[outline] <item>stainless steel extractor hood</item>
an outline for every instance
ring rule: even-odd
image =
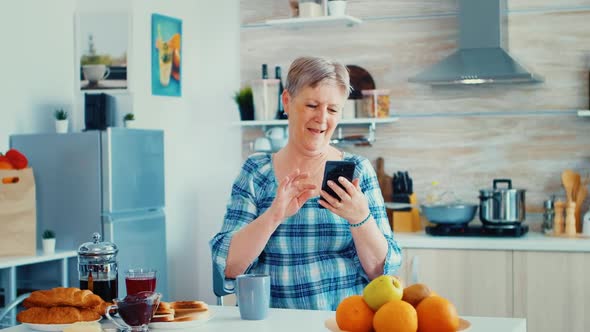
[[[506,0],[459,0],[459,49],[451,55],[427,69],[418,75],[409,79],[410,82],[423,83],[435,85],[444,84],[472,84],[495,83],[534,83],[543,82],[542,78],[528,71],[511,57],[507,52],[508,40],[506,5]]]

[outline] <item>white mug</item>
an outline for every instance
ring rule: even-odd
[[[256,138],[253,144],[253,150],[259,152],[268,152],[272,151],[272,146],[271,141],[269,138],[265,137],[259,137],[257,138]]]
[[[347,3],[346,0],[333,0],[328,2],[328,11],[330,16],[341,16],[345,15]]]
[[[273,140],[279,140],[285,138],[285,129],[282,127],[272,127],[265,132],[265,136]]]
[[[83,68],[83,73],[85,78],[90,82],[97,82],[101,80],[105,79],[109,76],[110,72],[110,69],[103,64],[98,64],[96,65],[84,65]]]

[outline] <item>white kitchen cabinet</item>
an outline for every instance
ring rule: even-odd
[[[426,284],[434,291],[454,303],[460,315],[511,317],[513,312],[513,270],[512,251],[494,250],[465,250],[443,249],[405,249],[404,262],[400,275],[405,282],[405,286],[418,282]]]
[[[550,252],[528,251],[514,251],[514,317],[523,317],[527,319],[528,330],[536,332],[553,332],[557,331],[580,332],[590,331],[590,272],[590,253],[584,252]]]

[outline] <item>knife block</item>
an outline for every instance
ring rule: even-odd
[[[417,207],[418,203],[415,192],[410,195],[406,195],[394,194],[394,202],[403,203],[408,203],[414,206],[410,208],[396,209],[392,210],[392,216],[391,220],[392,224],[392,228],[394,232],[416,232],[422,230],[422,228],[419,211]]]

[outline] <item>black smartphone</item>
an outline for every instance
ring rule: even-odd
[[[353,179],[355,168],[355,163],[351,161],[327,161],[325,167],[324,171],[324,175],[321,189],[329,194],[334,197],[339,198],[339,196],[328,186],[327,182],[330,180],[334,181],[337,184],[344,189],[343,185],[337,180],[341,175],[350,181],[354,180]],[[319,205],[320,208],[324,208],[323,206]]]

